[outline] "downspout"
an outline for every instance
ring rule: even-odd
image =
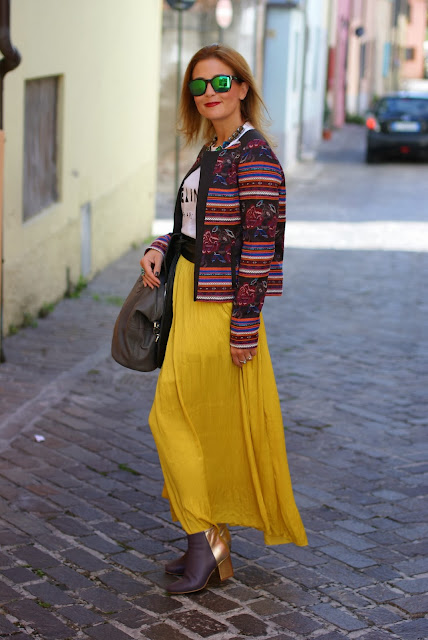
[[[307,52],[309,39],[309,33],[307,15],[307,2],[304,0],[304,5],[301,10],[303,14],[304,28],[303,50],[302,71],[301,92],[299,110],[299,129],[297,147],[297,156],[299,161],[302,161],[303,157],[303,140],[304,118],[306,83]]]
[[[257,85],[261,90],[263,84],[264,49],[265,42],[264,41],[266,26],[266,5],[264,0],[257,0],[256,13],[256,26],[255,33],[256,31],[255,48],[255,77]]]
[[[12,44],[10,38],[10,0],[0,0],[0,51],[4,56],[0,62],[0,362],[4,362],[5,358],[3,350],[3,234],[3,172],[4,150],[3,111],[3,98],[4,78],[6,74],[14,69],[19,65],[21,58],[19,51]]]

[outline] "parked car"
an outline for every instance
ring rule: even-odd
[[[428,93],[404,92],[394,92],[386,95],[377,100],[372,110],[368,115],[366,121],[367,135],[366,162],[372,163],[384,158],[402,156],[420,157],[428,159]]]

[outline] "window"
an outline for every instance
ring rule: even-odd
[[[364,78],[366,74],[367,50],[367,43],[362,43],[360,49],[360,79]]]
[[[391,43],[387,42],[384,45],[383,54],[383,58],[382,75],[384,78],[388,77],[391,63]]]
[[[27,80],[25,86],[25,119],[24,142],[23,217],[22,219],[27,220],[58,200],[58,160],[57,156],[58,138],[58,120],[57,116],[58,100],[59,76],[53,76],[39,79]]]
[[[377,106],[377,113],[381,116],[400,117],[404,115],[411,117],[428,118],[428,98],[400,97],[387,97],[380,100]]]
[[[391,0],[394,4],[393,13],[393,26],[398,26],[398,19],[400,14],[406,16],[410,23],[411,19],[411,9],[409,0]]]
[[[405,49],[405,59],[406,61],[410,61],[415,59],[415,48],[413,47],[409,47]]]

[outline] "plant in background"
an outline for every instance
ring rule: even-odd
[[[65,296],[71,298],[79,298],[81,293],[88,285],[88,280],[81,275],[79,278],[78,282],[74,286],[70,284],[67,288],[67,290]]]
[[[323,139],[330,140],[332,133],[332,113],[326,98],[324,103],[323,126]]]
[[[55,307],[55,303],[44,303],[38,312],[38,317],[41,318],[45,318],[53,311]]]
[[[32,314],[28,312],[24,312],[23,317],[23,321],[21,326],[24,328],[30,327],[35,328],[38,326],[37,320],[35,318]]]
[[[105,302],[120,307],[122,306],[124,302],[124,298],[119,296],[110,295],[105,297]]]
[[[346,123],[351,124],[364,125],[365,123],[365,118],[359,114],[351,114],[347,113],[345,119]]]
[[[324,103],[323,124],[323,128],[326,129],[331,129],[332,127],[332,112],[328,104],[327,100],[326,98]]]

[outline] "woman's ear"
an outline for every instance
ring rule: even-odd
[[[244,100],[248,92],[249,88],[248,84],[246,82],[242,82],[240,85],[240,91],[239,96],[240,100]]]

